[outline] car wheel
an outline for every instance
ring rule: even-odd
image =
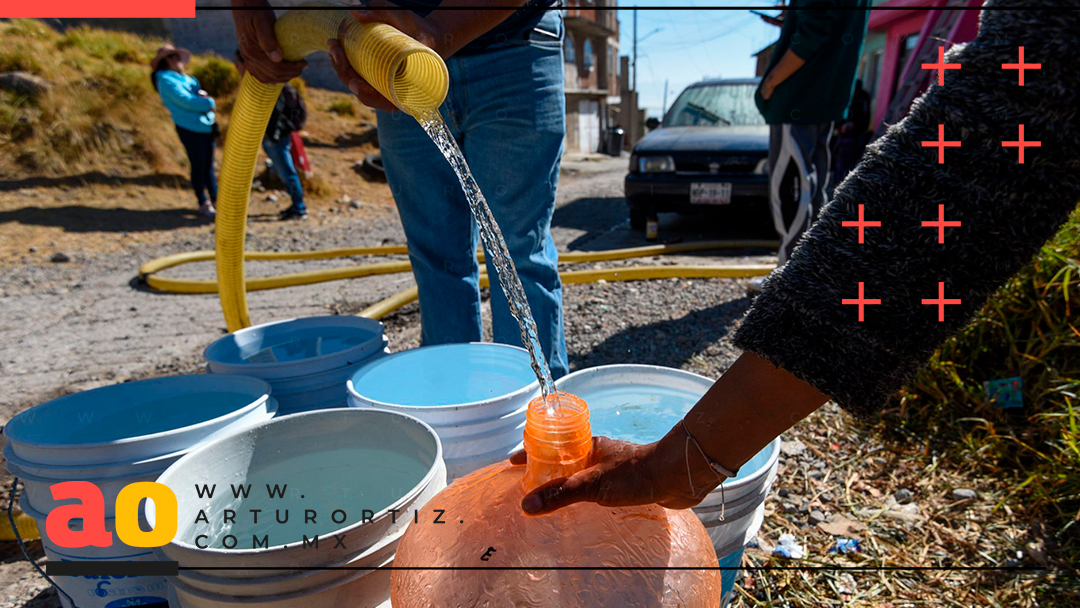
[[[648,216],[648,211],[645,207],[635,205],[630,207],[629,212],[630,225],[633,230],[644,230],[646,227]]]

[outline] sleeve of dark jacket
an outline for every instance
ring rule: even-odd
[[[946,60],[962,68],[947,71],[943,88],[935,85],[911,107],[910,115],[869,148],[860,164],[844,181],[784,267],[771,275],[737,332],[734,343],[805,380],[859,416],[873,413],[923,366],[938,345],[969,322],[993,292],[1019,270],[1058,229],[1080,200],[1080,13],[1064,2],[1054,2],[1055,10],[985,10],[977,39],[946,54]],[[938,229],[920,226],[922,221],[938,219],[939,205],[944,205],[946,219],[961,221],[961,227],[946,228],[944,245],[938,243]],[[938,149],[922,147],[922,141],[938,140],[938,125],[944,125],[945,139],[962,141],[961,147],[945,149],[944,164],[938,164]],[[865,244],[858,244],[858,230],[841,223],[858,219],[858,205],[864,205],[866,220],[881,221],[881,228],[866,228]],[[1017,140],[1020,124],[1025,125],[1025,139],[1041,141],[1039,148],[1026,148],[1024,164],[1019,164],[1017,147],[1005,148],[1001,142]],[[858,283],[865,284],[865,298],[880,299],[882,304],[865,306],[865,322],[858,322],[857,306],[841,304],[841,300],[858,298]],[[1024,87],[1018,85],[1018,70],[1002,69],[1002,63],[1016,63],[1023,44],[1027,63],[1042,63],[1039,70],[1026,70]],[[921,300],[937,298],[940,281],[946,298],[960,298],[962,304],[946,306],[944,322],[938,322],[938,306],[924,305]],[[1000,0],[985,3],[990,8],[1023,7],[1029,0]]]
[[[805,61],[811,59],[825,42],[833,35],[833,30],[838,16],[835,10],[837,6],[837,0],[808,0],[800,5],[800,9],[797,15],[797,25],[796,30],[791,39],[790,50],[801,59]]]

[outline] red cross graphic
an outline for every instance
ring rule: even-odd
[[[1018,147],[1019,155],[1019,163],[1024,165],[1024,147],[1041,147],[1041,141],[1024,141],[1024,124],[1019,124],[1019,139],[1016,141],[1002,141],[1002,147]]]
[[[843,221],[841,226],[848,227],[857,227],[859,231],[858,243],[863,244],[864,242],[864,229],[867,227],[881,227],[881,221],[864,221],[864,205],[859,203],[858,210],[858,221]]]
[[[934,64],[930,63],[924,63],[920,65],[922,69],[938,69],[938,85],[943,87],[944,83],[945,70],[950,69],[961,69],[961,65],[958,63],[945,63],[944,56],[945,50],[943,46],[939,46],[938,63]],[[1021,54],[1021,61],[1023,60]]]
[[[960,147],[961,143],[957,140],[953,141],[944,140],[944,128],[943,124],[939,124],[939,140],[922,141],[922,147],[938,147],[939,164],[944,164],[944,149],[947,147]]]
[[[946,299],[944,296],[944,282],[939,282],[938,297],[937,299],[922,299],[922,305],[937,305],[939,309],[938,312],[938,322],[944,322],[944,306],[953,304],[957,305],[961,303],[961,299]]]
[[[842,305],[849,305],[853,304],[858,305],[859,311],[858,322],[864,322],[864,305],[879,305],[882,301],[879,299],[864,299],[864,283],[859,281],[858,286],[859,295],[858,299],[842,299]]]
[[[1004,69],[1017,69],[1019,74],[1019,86],[1024,86],[1024,69],[1041,69],[1041,63],[1024,63],[1024,46],[1019,46],[1019,58],[1018,63],[1003,63],[1001,67]]]
[[[944,244],[944,229],[947,227],[957,227],[961,226],[961,221],[946,221],[945,216],[944,205],[939,203],[939,217],[937,221],[924,221],[921,223],[923,227],[938,227],[938,240],[939,244]]]

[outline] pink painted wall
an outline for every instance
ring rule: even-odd
[[[899,64],[902,41],[906,36],[919,33],[925,21],[933,14],[928,8],[940,5],[940,0],[891,0],[880,5],[894,10],[873,10],[868,21],[868,29],[885,32],[886,38],[873,115],[873,128],[877,128],[882,121],[892,99],[897,74],[905,67]],[[972,41],[977,33],[978,11],[966,11],[962,17],[953,43]],[[968,6],[980,6],[983,0],[970,0]]]

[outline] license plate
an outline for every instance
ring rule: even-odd
[[[719,183],[692,183],[690,191],[690,204],[715,205],[723,205],[731,203],[732,183],[726,182]]]

